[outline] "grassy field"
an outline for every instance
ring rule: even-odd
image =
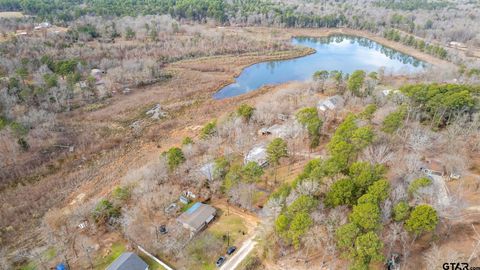
[[[110,251],[108,255],[104,257],[100,255],[96,258],[94,263],[95,265],[95,269],[99,270],[103,270],[104,269],[109,265],[118,257],[124,252],[126,251],[125,244],[121,243],[114,243],[109,250]]]
[[[36,264],[33,262],[31,262],[27,264],[20,267],[19,269],[22,270],[36,270],[37,268]]]
[[[189,254],[189,269],[195,265],[194,269],[205,270],[212,270],[217,269],[215,262],[219,257],[225,254],[228,245],[227,236],[228,234],[230,237],[230,245],[240,245],[240,242],[247,230],[244,220],[239,216],[233,213],[229,215],[225,212],[220,211],[219,215],[215,221],[204,231],[197,235],[191,243],[187,247]]]
[[[247,231],[247,227],[246,227],[242,218],[236,215],[232,214],[228,215],[224,212],[222,216],[207,229],[208,232],[212,233],[215,237],[222,240],[224,235],[230,235],[230,244],[234,243],[241,238]]]

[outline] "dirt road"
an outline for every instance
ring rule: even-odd
[[[248,255],[254,248],[257,243],[254,239],[255,235],[245,241],[242,246],[232,257],[227,259],[227,260],[220,269],[221,270],[233,270],[237,268],[240,264]]]

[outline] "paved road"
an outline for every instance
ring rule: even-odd
[[[257,242],[253,240],[255,239],[253,235],[252,237],[246,240],[243,244],[241,248],[236,251],[232,257],[228,258],[226,262],[221,266],[220,270],[233,270],[239,266],[240,264],[254,248]]]

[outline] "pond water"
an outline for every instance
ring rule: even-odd
[[[213,95],[215,99],[220,99],[237,96],[257,89],[265,85],[271,85],[278,84],[290,81],[302,81],[309,80],[314,72],[320,70],[337,70],[346,73],[351,73],[357,69],[361,69],[368,72],[377,71],[381,68],[385,69],[385,73],[404,74],[415,73],[423,70],[427,64],[411,56],[400,52],[365,38],[341,35],[337,35],[323,38],[315,38],[297,37],[292,39],[292,44],[309,47],[317,51],[313,54],[294,59],[263,62],[245,68],[235,82],[221,89]]]

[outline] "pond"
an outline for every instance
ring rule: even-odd
[[[418,72],[423,70],[427,64],[411,56],[382,45],[366,38],[341,35],[329,36],[331,37],[317,38],[297,37],[292,39],[292,44],[309,47],[317,51],[313,54],[294,59],[271,61],[255,64],[244,69],[238,78],[236,78],[234,83],[226,86],[214,94],[214,99],[222,99],[237,96],[257,89],[265,85],[271,85],[283,83],[290,81],[305,81],[310,79],[315,71],[322,70],[338,70],[345,74],[360,69],[370,72],[383,68],[386,74],[409,74]]]

